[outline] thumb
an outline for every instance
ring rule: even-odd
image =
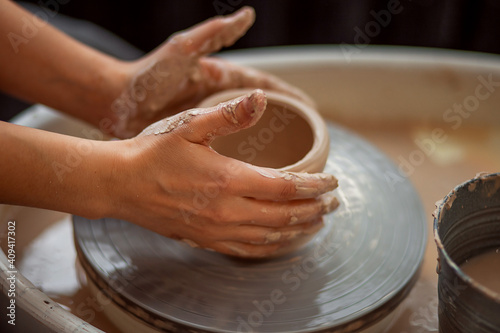
[[[257,89],[245,95],[209,108],[203,108],[187,110],[176,115],[162,120],[151,125],[143,131],[140,135],[161,134],[173,132],[191,142],[203,144],[208,146],[217,136],[224,136],[252,126],[258,121],[266,109],[267,101],[265,93],[261,90]]]
[[[190,122],[183,131],[182,136],[189,141],[209,145],[217,136],[224,136],[252,126],[259,120],[266,108],[267,102],[266,96],[263,91],[258,89],[253,91],[248,94],[220,104],[211,108],[192,110],[199,115],[191,118]]]

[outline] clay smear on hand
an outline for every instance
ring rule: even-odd
[[[338,180],[332,175],[324,173],[314,173],[316,174],[287,172],[281,171],[281,178],[295,182],[296,196],[304,198],[309,198],[316,197],[321,210],[321,214],[327,214],[335,210],[340,205],[336,197],[333,193],[327,193],[338,187]],[[293,211],[290,218],[289,225],[294,225],[303,222],[298,218],[301,212],[299,211]]]
[[[306,234],[306,232],[301,230],[295,230],[291,231],[285,231],[281,232],[277,231],[266,234],[264,244],[276,243],[279,242],[286,241],[290,241],[302,235]]]
[[[314,197],[333,190],[338,187],[338,182],[336,178],[332,175],[324,173],[316,173],[312,174],[308,173],[300,173],[281,171],[281,178],[286,180],[290,180],[294,182],[296,191],[298,196],[303,197]]]
[[[294,183],[297,196],[301,198],[311,198],[333,190],[338,187],[338,180],[333,175],[325,173],[316,173],[298,172],[282,171],[274,169],[255,166],[247,163],[246,166],[263,176],[272,179],[281,178]]]
[[[204,112],[200,109],[193,109],[174,116],[163,119],[149,126],[145,129],[139,134],[141,136],[146,135],[150,135],[154,134],[156,135],[169,133],[181,126],[190,122],[192,118]]]
[[[242,96],[240,97],[225,103],[220,103],[216,108],[216,109],[220,109],[223,113],[223,114],[229,121],[230,122],[234,124],[239,124],[239,122],[238,118],[236,114],[236,110],[239,106],[245,99],[246,98],[251,96]],[[254,110],[252,110],[252,116],[255,114]]]
[[[242,129],[254,125],[260,117],[256,117],[257,111],[261,110],[260,114],[266,109],[267,101],[265,93],[261,89],[256,89],[248,94],[224,103],[221,103],[214,108],[217,110],[221,110],[228,121],[234,124],[243,125]],[[242,111],[237,114],[237,110],[241,106]]]
[[[339,205],[338,199],[332,194],[327,194],[320,196],[319,201],[320,199],[323,209],[323,214],[326,214],[331,212],[335,210]]]

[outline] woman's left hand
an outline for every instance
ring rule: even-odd
[[[309,97],[300,90],[269,74],[249,68],[236,65],[224,60],[206,56],[232,44],[246,33],[255,20],[255,13],[252,8],[246,7],[229,16],[213,18],[188,30],[175,34],[155,50],[136,61],[126,64],[126,71],[129,83],[124,91],[112,104],[113,134],[122,139],[136,135],[151,123],[184,110],[192,108],[203,99],[220,90],[245,87],[252,87],[278,91],[295,97],[308,104],[313,104]]]

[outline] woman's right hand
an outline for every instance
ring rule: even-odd
[[[266,96],[261,90],[256,90],[250,94],[208,109],[194,109],[182,112],[151,125],[135,138],[113,142],[114,152],[120,156],[115,163],[115,178],[112,182],[114,201],[107,215],[127,220],[168,237],[184,241],[192,246],[210,249],[223,253],[241,257],[266,257],[285,252],[311,238],[323,225],[322,216],[338,207],[337,199],[329,192],[337,187],[337,180],[332,175],[324,174],[291,173],[268,168],[257,167],[219,154],[209,147],[215,137],[229,134],[254,125],[259,119],[266,107]]]

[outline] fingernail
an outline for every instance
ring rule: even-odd
[[[261,115],[265,110],[267,103],[266,95],[262,90],[258,89],[246,95],[221,104],[218,107],[222,108],[225,114],[232,123],[245,125],[245,127],[251,126],[257,122]]]
[[[260,89],[257,89],[247,95],[248,97],[249,102],[251,103],[251,107],[250,116],[254,117],[258,110],[265,110],[265,109],[267,105],[267,98],[264,92]]]
[[[236,113],[238,106],[245,100],[246,96],[241,96],[230,101],[222,103],[218,105],[218,108],[222,109],[225,115],[231,122],[235,124],[239,124],[239,118]]]

